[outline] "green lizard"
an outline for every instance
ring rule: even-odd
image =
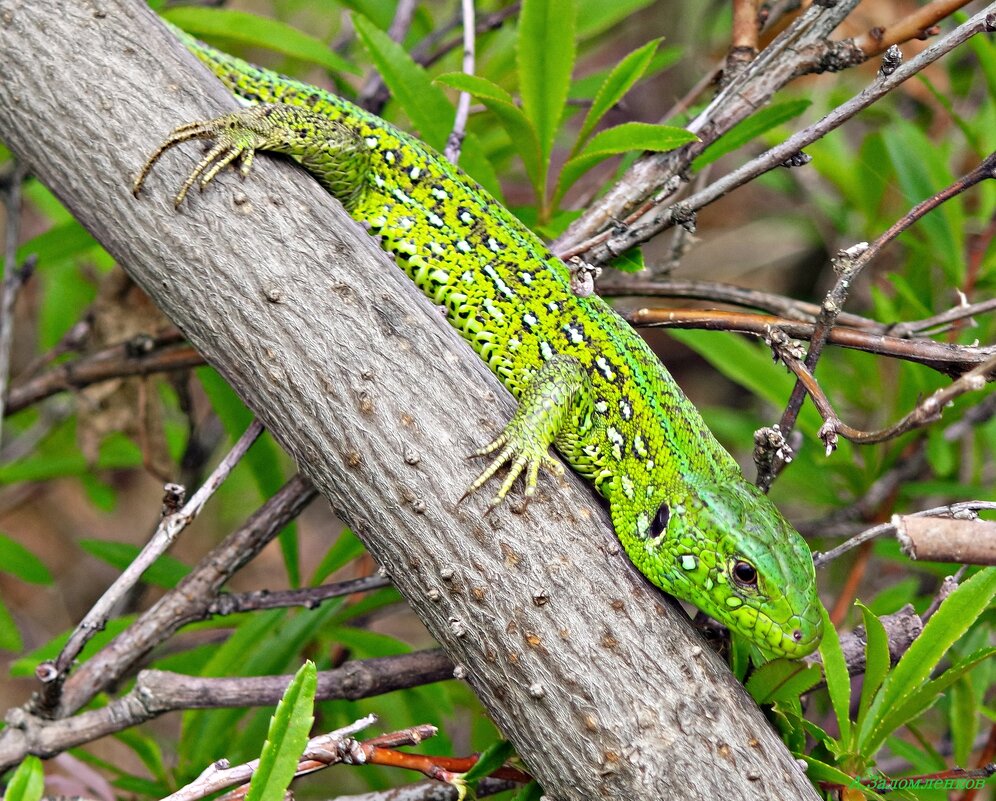
[[[822,609],[816,591],[813,561],[807,545],[764,494],[748,482],[644,340],[599,297],[573,294],[569,269],[534,234],[467,175],[416,138],[331,93],[248,64],[175,30],[177,36],[248,108],[212,120],[181,125],[152,155],[133,184],[136,196],[156,161],[175,144],[208,138],[216,143],[181,187],[174,201],[178,207],[195,182],[202,189],[226,166],[236,161],[245,176],[257,150],[284,153],[304,166],[374,235],[433,303],[444,306],[450,322],[520,402],[504,432],[475,455],[494,457],[467,492],[476,491],[506,464],[511,466],[491,504],[499,504],[524,472],[526,500],[534,494],[540,467],[560,474],[562,465],[549,454],[550,445],[608,501],[615,530],[634,565],[659,588],[692,603],[753,643],[763,656],[800,658],[817,648],[822,632]]]

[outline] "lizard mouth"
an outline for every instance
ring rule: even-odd
[[[816,650],[822,638],[823,632],[823,622],[821,617],[812,620],[799,616],[793,616],[788,623],[782,630],[782,634],[778,643],[770,643],[767,650],[775,656],[781,656],[796,659],[806,656]]]

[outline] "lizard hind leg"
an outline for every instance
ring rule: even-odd
[[[592,425],[592,391],[589,376],[580,363],[571,357],[559,356],[547,362],[532,378],[520,396],[517,410],[500,435],[471,456],[489,456],[497,451],[491,462],[471,485],[463,497],[467,497],[488,482],[504,465],[509,464],[509,470],[497,493],[489,504],[493,508],[502,502],[520,475],[525,474],[524,501],[528,502],[535,493],[541,466],[558,477],[563,474],[562,464],[549,454],[551,444],[575,443],[582,440]]]
[[[182,184],[174,200],[178,208],[191,188],[199,179],[201,191],[227,166],[238,159],[240,174],[248,175],[256,151],[267,151],[285,154],[299,162],[348,208],[360,194],[370,162],[370,152],[359,133],[336,120],[300,107],[283,104],[265,104],[248,107],[210,120],[185,124],[175,129],[148,159],[133,184],[133,192],[137,195],[153,167],[164,153],[177,145],[190,140],[212,140],[215,144]]]

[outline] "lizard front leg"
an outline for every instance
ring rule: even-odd
[[[480,489],[504,464],[510,464],[510,469],[496,495],[489,504],[494,507],[502,502],[518,477],[525,472],[526,488],[524,494],[526,502],[535,494],[540,467],[544,467],[559,478],[563,473],[563,466],[549,454],[550,445],[555,445],[565,455],[573,454],[593,429],[593,407],[591,382],[588,374],[576,359],[566,356],[558,356],[545,363],[529,382],[519,398],[518,408],[500,435],[472,455],[485,456],[498,452],[487,467],[470,486],[464,497]]]
[[[364,178],[370,166],[370,151],[357,132],[335,120],[300,107],[282,104],[265,104],[250,107],[206,121],[189,123],[175,129],[148,159],[133,184],[133,194],[138,195],[149,173],[162,155],[176,145],[191,140],[213,140],[216,144],[203,158],[184,182],[174,199],[174,205],[178,208],[196,181],[202,191],[223,168],[237,160],[243,177],[249,173],[256,150],[286,154],[296,160],[320,181],[324,187],[348,208],[355,202],[364,185]]]

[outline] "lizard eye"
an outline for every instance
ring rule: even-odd
[[[744,587],[749,587],[756,588],[758,576],[756,568],[750,563],[744,560],[737,560],[734,564],[732,570],[732,576],[735,582]]]
[[[670,516],[670,510],[667,503],[662,503],[650,524],[649,536],[652,538],[660,536],[662,532],[666,529]]]

